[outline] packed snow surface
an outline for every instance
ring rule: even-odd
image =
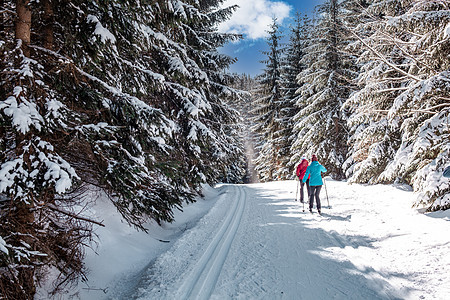
[[[377,185],[373,186],[353,185],[328,179],[321,193],[323,215],[310,214],[307,207],[295,200],[297,181],[289,181],[242,185],[222,185],[206,191],[206,197],[177,214],[175,223],[158,227],[149,223],[150,234],[137,233],[120,222],[111,207],[111,220],[105,220],[107,227],[99,229],[100,244],[96,254],[88,253],[87,263],[92,270],[87,284],[81,284],[78,291],[80,299],[450,299],[450,264],[449,249],[450,211],[423,214],[412,208],[413,194],[407,186]],[[108,209],[105,204],[102,210]]]

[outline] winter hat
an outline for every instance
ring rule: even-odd
[[[318,161],[317,156],[314,154],[313,153],[311,160],[314,161]]]

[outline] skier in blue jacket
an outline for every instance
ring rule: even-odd
[[[316,204],[319,215],[321,212],[321,205],[319,196],[321,188],[323,184],[321,172],[327,172],[327,169],[318,162],[317,156],[313,153],[311,161],[311,164],[307,167],[306,172],[303,178],[304,183],[310,174],[310,182],[309,180],[310,188],[309,208],[310,212],[312,212],[314,197],[316,198]]]

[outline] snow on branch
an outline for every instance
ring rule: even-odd
[[[386,57],[379,52],[368,44],[367,42],[351,29],[347,27],[346,30],[347,30],[353,35],[364,45],[383,62],[402,74],[416,81],[421,81],[422,79],[418,77],[403,70],[387,60]]]
[[[16,199],[22,199],[26,197],[29,192],[35,193],[34,189],[40,189],[46,186],[54,186],[56,193],[60,194],[66,192],[72,185],[72,179],[80,179],[75,171],[68,162],[61,158],[58,154],[54,153],[54,149],[51,144],[36,137],[22,147],[23,153],[16,158],[12,160],[7,161],[0,166],[0,193],[4,193],[8,191],[12,192],[14,189],[14,195]],[[21,182],[26,182],[25,186],[20,185]]]
[[[0,251],[6,254],[7,256],[9,253],[9,252],[7,248],[6,249],[7,244],[6,243],[0,235]]]
[[[145,69],[129,61],[124,59],[121,57],[117,57],[118,59],[127,65],[139,71],[151,76],[154,79],[161,83],[162,83],[165,81],[165,77],[162,75],[158,73],[153,72],[150,70]]]
[[[23,88],[21,87],[15,87],[14,90],[13,95],[9,97],[5,100],[0,103],[0,108],[7,116],[11,117],[13,126],[18,129],[21,133],[25,134],[31,129],[31,125],[37,129],[38,131],[41,130],[41,123],[43,123],[43,118],[38,112],[36,104],[28,101],[22,94]]]
[[[3,7],[0,11],[0,14],[7,13],[16,15],[17,13],[14,11],[4,8]]]
[[[399,40],[388,34],[379,30],[376,31],[383,36],[384,36],[390,41],[407,57],[412,60],[418,65],[422,65],[432,72],[435,73],[435,71],[433,67],[425,63],[424,60],[419,61],[415,56],[411,54],[407,51],[400,45],[400,43],[404,43],[403,41]]]
[[[87,18],[87,22],[91,23],[95,23],[95,29],[93,33],[95,35],[99,36],[102,43],[106,43],[107,40],[111,41],[112,44],[115,44],[116,40],[115,36],[107,29],[103,26],[97,17],[92,15],[88,15]]]
[[[126,99],[140,112],[147,112],[152,114],[161,112],[160,110],[152,107],[136,97],[120,91],[116,88],[110,85],[104,81],[95,76],[88,73],[77,67],[71,59],[63,56],[53,51],[41,47],[35,46],[31,46],[36,49],[58,57],[62,63],[69,64],[73,64],[74,69],[78,71],[78,73],[84,76],[94,82],[99,84],[109,92],[115,96],[119,98]],[[148,73],[156,79],[162,82],[164,81],[164,77],[161,75],[147,70],[141,69],[144,72]],[[130,62],[124,60],[122,61],[133,67],[140,68]]]

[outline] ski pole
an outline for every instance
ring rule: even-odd
[[[305,200],[302,202],[303,206],[303,212],[305,212]],[[308,197],[309,199],[309,196]]]
[[[324,181],[325,190],[327,199],[328,206],[329,210],[331,208],[329,202],[329,201],[327,190],[325,177],[323,181]]]
[[[297,182],[296,194],[295,201],[297,201],[298,194],[299,186],[300,181]]]

